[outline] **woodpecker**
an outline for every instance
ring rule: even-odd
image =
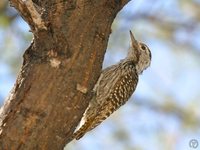
[[[92,98],[87,109],[86,110],[81,120],[79,127],[72,136],[72,138],[77,140],[81,138],[87,132],[91,130],[100,124],[104,120],[109,117],[112,113],[118,109],[127,102],[135,90],[138,82],[138,77],[144,70],[150,66],[151,60],[151,52],[149,48],[143,43],[137,41],[133,35],[131,31],[130,32],[131,43],[126,58],[122,60],[118,63],[102,70],[101,74],[98,80],[93,89],[94,96]]]

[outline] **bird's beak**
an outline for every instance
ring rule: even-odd
[[[139,60],[139,57],[140,53],[139,48],[139,44],[133,35],[134,34],[130,31],[131,42],[131,46],[134,51],[136,59],[135,57],[136,64]]]
[[[137,48],[138,47],[138,43],[136,39],[134,37],[132,31],[131,33],[131,29],[130,31],[131,43],[131,44],[133,48]]]

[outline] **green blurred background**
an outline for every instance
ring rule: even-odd
[[[199,142],[199,146],[195,149],[200,149],[200,48],[200,0],[133,0],[125,6],[117,16],[112,26],[112,33],[110,37],[106,55],[105,54],[104,67],[114,64],[126,56],[130,41],[129,34],[129,30],[133,31],[137,39],[147,44],[152,52],[152,62],[151,67],[142,74],[136,91],[128,103],[121,108],[102,124],[91,132],[87,134],[79,141],[74,141],[67,146],[64,150],[134,150],[188,150],[193,149],[189,142],[194,138]],[[13,8],[9,7],[8,2],[4,0],[0,0],[0,99],[1,105],[8,95],[14,83],[22,61],[22,56],[25,50],[31,42],[32,36],[27,25]]]

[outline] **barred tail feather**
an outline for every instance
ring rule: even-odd
[[[109,105],[112,105],[112,101],[110,101],[106,103],[108,105],[104,105],[106,106],[102,108],[105,108],[100,110],[99,111],[97,115],[90,118],[86,120],[86,121],[72,136],[72,138],[78,140],[82,137],[83,137],[85,133],[93,129],[99,125],[100,124],[113,113],[114,109],[116,109],[115,107],[117,107],[117,104],[114,108],[109,111],[106,112],[108,113],[104,113],[107,108],[111,106]]]
[[[90,127],[92,122],[92,118],[91,118],[87,120],[86,121],[80,128],[81,129],[78,129],[74,134],[73,132],[72,139],[80,140],[79,139],[84,136],[84,134],[89,130],[87,129],[91,130],[89,129]]]

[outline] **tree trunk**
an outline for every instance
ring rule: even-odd
[[[1,109],[1,115],[0,149],[7,150],[26,149],[24,150],[39,149],[51,150],[63,149],[65,145],[70,141],[70,137],[78,124],[91,98],[91,91],[100,74],[103,59],[111,29],[111,25],[117,13],[129,0],[69,0],[65,1],[55,0],[34,0],[35,4],[30,0],[10,0],[12,5],[17,9],[24,19],[30,26],[32,33],[33,31],[34,38],[29,48],[25,51],[23,64],[14,87],[3,107]]]

